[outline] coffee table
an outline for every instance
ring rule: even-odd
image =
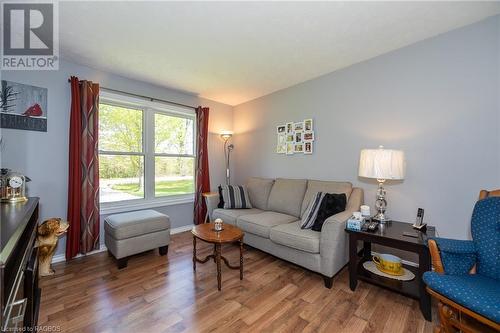
[[[218,290],[221,291],[221,258],[228,268],[232,269],[240,269],[240,280],[243,280],[243,240],[244,234],[240,228],[225,223],[222,231],[214,231],[214,223],[207,223],[194,226],[191,231],[193,235],[193,269],[196,273],[196,262],[205,263],[212,258],[217,266],[217,274]],[[239,242],[240,248],[240,262],[239,266],[232,266],[227,259],[221,255],[221,245],[224,243],[231,243],[233,242]],[[214,244],[214,250],[212,254],[203,259],[198,259],[196,255],[196,243],[197,239]]]

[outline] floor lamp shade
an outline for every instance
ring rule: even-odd
[[[372,178],[383,180],[402,180],[405,176],[405,159],[404,152],[400,150],[383,149],[382,147],[378,149],[363,149],[360,154],[359,169],[359,177]]]

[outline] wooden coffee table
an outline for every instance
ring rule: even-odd
[[[212,258],[217,266],[217,274],[218,290],[221,291],[221,258],[230,269],[240,269],[240,280],[243,280],[243,239],[244,235],[241,229],[238,228],[229,224],[224,224],[222,231],[214,231],[214,223],[207,223],[194,226],[191,231],[193,235],[193,270],[196,271],[196,262],[204,263]],[[240,262],[239,266],[232,266],[227,259],[221,255],[221,245],[224,243],[230,243],[238,241],[240,246]],[[198,259],[196,255],[196,242],[197,238],[208,243],[214,244],[214,252],[203,259]]]

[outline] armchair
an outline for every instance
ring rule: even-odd
[[[438,300],[438,306],[440,325],[435,328],[435,332],[450,333],[459,330],[463,332],[500,332],[500,190],[492,192],[481,191],[479,199],[474,208],[471,220],[471,230],[473,240],[457,240],[441,238],[433,238],[428,241],[434,271],[424,273],[423,279],[427,286],[428,293]]]

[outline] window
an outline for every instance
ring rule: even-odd
[[[120,206],[130,209],[147,205],[152,206],[181,201],[191,201],[194,196],[195,134],[194,122],[195,118],[193,110],[176,107],[161,103],[153,102],[102,92],[100,98],[99,121],[99,161],[100,183],[100,201],[104,210]]]

